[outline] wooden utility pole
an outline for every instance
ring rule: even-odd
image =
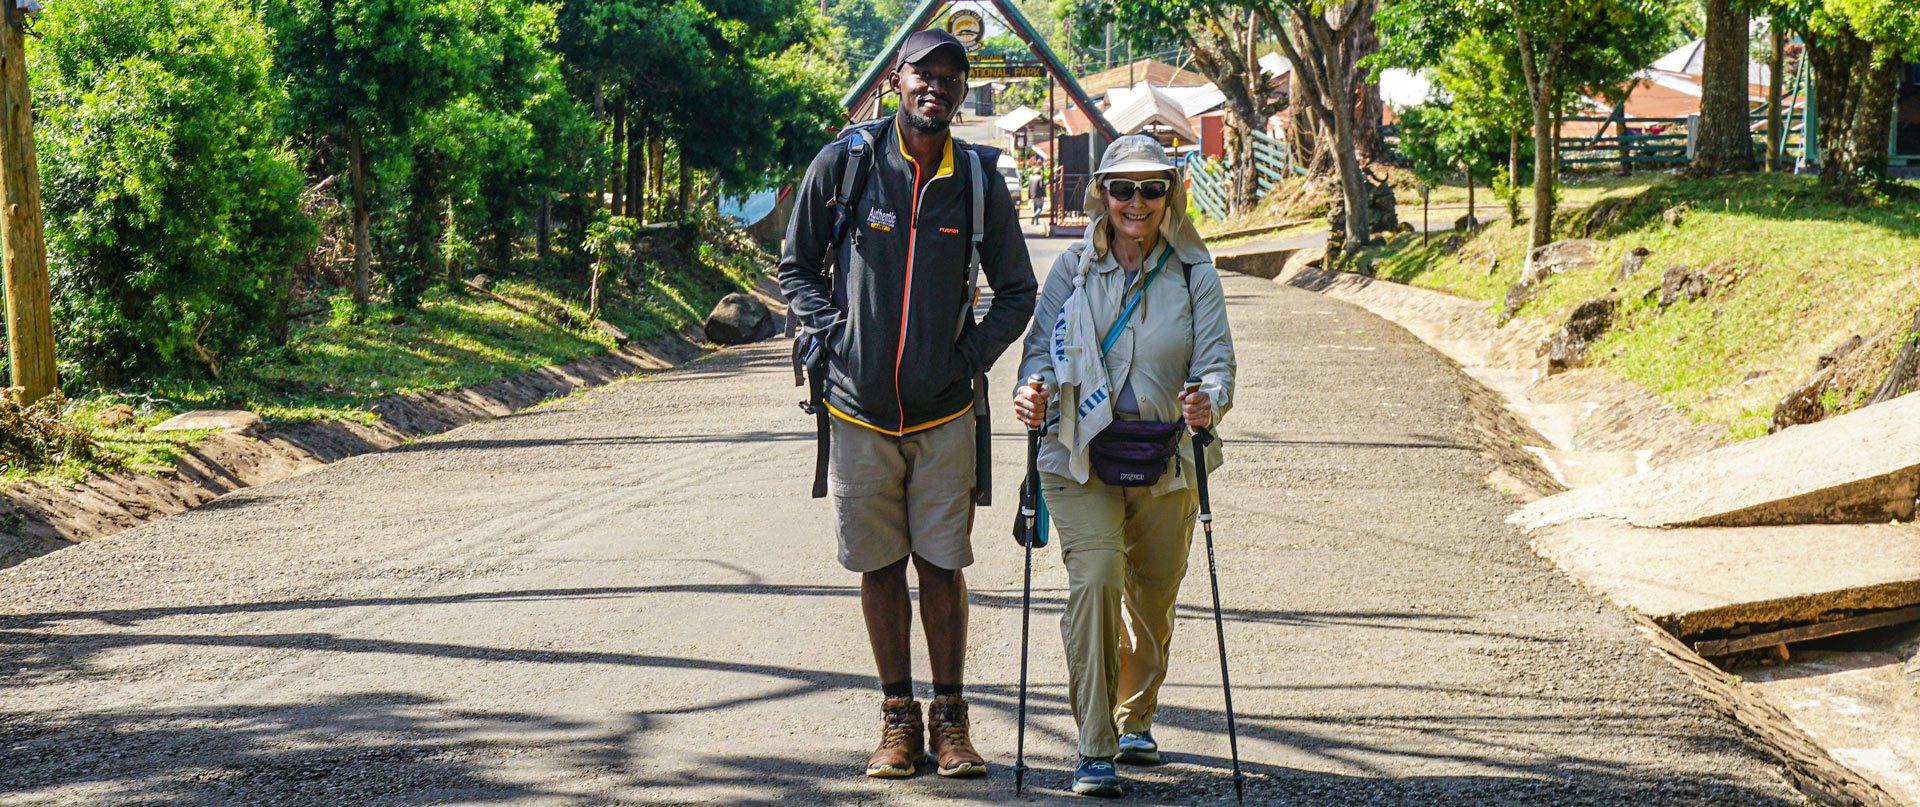
[[[6,321],[12,386],[21,388],[19,403],[32,404],[52,393],[57,386],[41,206],[41,193],[32,128],[32,105],[27,82],[22,31],[15,24],[0,24],[0,253],[4,258]],[[9,9],[5,17],[9,23],[23,12]],[[11,7],[11,0],[0,0]]]

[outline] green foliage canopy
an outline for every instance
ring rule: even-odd
[[[235,4],[186,0],[63,0],[46,11],[44,40],[28,50],[36,82],[37,130],[54,312],[60,355],[71,367],[65,377],[111,383],[138,371],[209,367],[261,345],[280,321],[290,265],[314,244],[315,227],[300,211],[301,172],[274,126],[288,99],[273,70],[270,32],[253,13]]]

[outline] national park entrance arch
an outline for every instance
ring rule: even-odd
[[[1091,169],[1099,155],[1118,133],[1016,6],[1007,0],[923,0],[850,88],[841,101],[854,121],[880,117],[893,57],[908,34],[930,27],[944,27],[976,49],[984,33],[982,15],[990,17],[1025,43],[1033,61],[975,59],[975,77],[1006,78],[1036,75],[1048,79],[1044,150],[1037,148],[1049,164],[1048,218],[1051,235],[1078,235],[1088,223],[1082,209]],[[1089,123],[1089,130],[1076,135],[1062,130],[1057,118],[1068,109]]]

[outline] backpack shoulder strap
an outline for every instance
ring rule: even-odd
[[[831,238],[827,248],[827,265],[837,275],[840,248],[850,230],[851,212],[863,194],[872,166],[879,139],[885,135],[890,117],[856,123],[844,130],[836,140],[844,150],[840,179],[834,201],[835,221]],[[795,339],[793,357],[797,385],[804,382],[808,388],[808,400],[801,402],[801,408],[814,417],[816,425],[816,463],[811,495],[814,499],[827,496],[827,479],[831,440],[829,414],[824,399],[826,364],[825,334],[803,332]]]
[[[838,247],[843,243],[850,228],[851,212],[861,198],[870,173],[879,139],[891,118],[881,118],[854,124],[843,131],[838,139],[847,154],[842,166],[840,182],[834,203],[835,221],[833,235],[828,247],[836,256]]]
[[[986,194],[985,173],[981,159],[974,148],[958,142],[957,147],[964,153],[968,172],[967,190],[969,197],[967,278],[965,287],[967,303],[962,315],[963,320],[969,316],[978,298],[978,279],[980,271],[981,247],[984,236],[984,210]]]
[[[972,312],[978,301],[978,280],[984,231],[987,168],[981,152],[990,151],[997,160],[997,152],[970,145],[955,139],[955,148],[964,154],[968,175],[965,191],[968,197],[967,246],[967,273],[964,298],[966,302],[960,313],[960,328],[963,332],[972,320]],[[976,419],[976,474],[973,504],[978,507],[991,506],[991,438],[988,381],[984,374],[976,374],[973,380],[974,412]]]

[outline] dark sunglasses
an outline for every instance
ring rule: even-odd
[[[1155,200],[1166,196],[1170,189],[1170,181],[1165,179],[1152,179],[1141,181],[1126,179],[1109,179],[1104,184],[1107,194],[1115,200],[1124,202],[1132,199],[1137,189],[1144,200]]]

